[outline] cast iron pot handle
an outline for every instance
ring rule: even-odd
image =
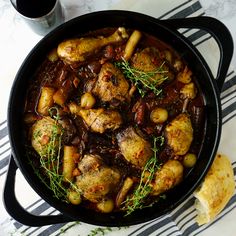
[[[232,37],[229,31],[225,25],[223,23],[216,19],[211,17],[207,17],[203,16],[205,17],[197,17],[177,19],[164,20],[164,21],[169,27],[177,29],[182,28],[195,28],[202,29],[206,31],[211,34],[216,41],[219,47],[220,53],[220,57],[216,80],[219,90],[221,90],[223,86],[227,73],[232,58],[233,52],[233,42]]]
[[[15,177],[17,168],[18,168],[12,156],[11,156],[8,169],[5,185],[3,193],[3,199],[5,207],[8,213],[16,220],[21,223],[25,225],[32,226],[42,226],[59,223],[64,223],[72,221],[72,219],[61,214],[57,215],[42,216],[38,216],[31,214],[24,209],[19,203],[16,198],[15,191]]]

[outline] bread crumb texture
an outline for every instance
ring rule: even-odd
[[[234,194],[235,186],[234,175],[232,166],[230,161],[226,155],[221,154],[217,154],[215,159],[201,186],[194,193],[195,198],[196,196],[195,206],[198,213],[196,220],[199,226],[203,224],[208,223],[214,219],[224,208],[233,195]]]

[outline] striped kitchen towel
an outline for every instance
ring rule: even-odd
[[[236,216],[236,195],[234,195],[225,208],[212,223],[204,225],[200,227],[195,223],[196,211],[193,205],[194,201],[193,195],[191,196],[175,209],[164,216],[146,223],[128,227],[115,228],[103,227],[98,227],[79,222],[75,222],[51,225],[42,227],[29,227],[22,224],[9,217],[0,202],[0,235],[32,235],[50,235],[54,236],[59,235],[125,235],[138,235],[142,236],[151,235],[171,236],[180,235],[186,236],[203,235],[234,235],[233,232],[236,232],[236,226],[232,223]],[[116,2],[108,7],[111,9],[123,9],[136,11],[151,15],[162,19],[187,17],[204,15],[201,5],[198,1],[172,0],[150,1],[113,1]],[[234,157],[234,149],[236,146],[236,140],[233,135],[236,133],[236,74],[231,68],[228,72],[221,95],[223,114],[223,124],[222,137],[219,150],[229,156],[231,159],[234,170],[236,176],[236,154]],[[16,193],[23,207],[29,212],[36,215],[53,215],[60,213],[51,207],[36,194],[27,183],[19,171],[16,178]],[[219,58],[217,47],[215,42],[209,34],[204,31],[195,29],[182,29],[181,31],[198,49],[202,53],[212,70],[214,75],[216,74],[217,64],[216,58]],[[8,136],[6,120],[0,123],[0,178],[1,188],[3,186],[11,151]],[[80,8],[80,12],[86,13],[90,11],[103,10],[93,5],[94,1],[84,2],[84,6]]]

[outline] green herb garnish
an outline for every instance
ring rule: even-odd
[[[63,176],[61,172],[61,156],[62,142],[63,130],[61,126],[58,122],[60,118],[58,114],[58,110],[55,106],[49,110],[50,115],[52,115],[56,122],[52,125],[49,137],[48,143],[44,145],[45,147],[39,153],[38,162],[38,165],[31,160],[32,156],[30,152],[28,154],[28,158],[32,167],[34,171],[38,177],[46,186],[48,188],[53,191],[54,196],[59,199],[62,199],[66,201],[67,193],[67,189],[63,183]],[[42,136],[41,130],[40,130],[34,134],[34,138],[37,138],[38,136]],[[40,168],[37,166],[40,165]],[[38,142],[40,142],[40,138]]]
[[[64,227],[60,229],[60,235],[65,234],[68,230],[77,225],[81,225],[81,222],[79,221],[74,221],[76,222],[69,223]]]
[[[67,194],[67,190],[63,185],[63,176],[60,172],[59,167],[60,169],[60,159],[62,144],[61,145],[62,138],[62,134],[58,134],[57,127],[56,123],[53,129],[52,136],[49,142],[47,150],[46,155],[40,155],[40,163],[46,174],[49,179],[49,185],[47,185],[53,192],[55,197],[59,199],[66,199]]]
[[[49,143],[48,142],[47,147],[46,152],[45,152],[41,154],[39,152],[40,157],[39,158],[40,165],[48,179],[48,182],[45,178],[43,173],[31,162],[31,166],[33,167],[34,171],[36,174],[40,179],[49,189],[53,191],[55,197],[59,199],[62,199],[66,201],[67,194],[67,190],[64,186],[63,181],[63,177],[61,173],[60,172],[60,160],[62,144],[62,138],[63,132],[57,132],[60,128],[56,123],[53,127],[52,132]]]
[[[59,111],[57,107],[50,107],[49,112],[50,116],[55,120],[55,124],[53,124],[49,141],[46,145],[45,149],[39,153],[39,159],[41,170],[36,168],[31,162],[31,164],[36,174],[40,179],[49,189],[53,191],[55,198],[62,199],[66,201],[67,193],[67,189],[63,183],[63,176],[60,169],[62,142],[63,130],[58,121],[60,118]],[[47,176],[48,180],[44,177]],[[43,168],[43,173],[42,171]]]
[[[151,183],[154,178],[155,172],[159,169],[161,165],[158,161],[157,154],[158,156],[159,151],[159,147],[160,147],[164,144],[164,138],[165,137],[162,136],[158,137],[154,137],[153,142],[153,149],[152,147],[153,152],[153,156],[149,159],[144,167],[143,172],[142,170],[140,181],[138,185],[131,196],[126,199],[123,203],[124,205],[123,209],[126,210],[126,216],[131,214],[134,210],[141,209],[152,206],[153,204],[146,205],[145,203],[146,197],[150,194],[152,190]],[[158,148],[156,144],[160,144]]]
[[[98,227],[90,231],[90,233],[86,236],[92,236],[101,235],[105,235],[107,233],[112,231],[113,230],[109,227],[102,227],[104,228],[100,227]]]
[[[157,88],[159,84],[168,79],[168,76],[165,74],[169,71],[164,70],[163,67],[165,62],[162,63],[156,70],[152,71],[145,72],[130,66],[130,65],[127,61],[123,60],[120,62],[116,62],[115,65],[120,69],[121,69],[126,78],[130,79],[134,85],[135,85],[139,92],[142,98],[146,95],[147,91],[147,89],[150,89],[157,97],[162,91],[163,90]],[[157,74],[161,74],[160,78],[152,78]]]

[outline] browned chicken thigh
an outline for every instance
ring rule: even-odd
[[[119,128],[122,123],[122,118],[118,111],[112,110],[106,110],[102,108],[98,108],[100,109],[91,109],[85,110],[87,109],[81,109],[80,111],[80,115],[84,120],[85,122],[90,128],[93,132],[103,133],[107,130],[114,130],[118,128]]]
[[[171,79],[173,78],[173,75],[168,66],[164,63],[163,64],[164,60],[160,57],[160,52],[155,48],[150,47],[152,48],[146,48],[141,51],[142,52],[137,52],[132,59],[131,64],[133,67],[141,71],[148,72],[153,72],[157,71],[160,66],[162,68],[158,71],[161,73],[154,73],[153,77],[151,79],[158,81],[157,85],[161,84],[165,79],[167,77]]]
[[[148,160],[152,155],[152,151],[150,143],[147,141],[137,133],[133,127],[129,127],[117,134],[117,138],[119,147],[122,154],[125,158],[128,161],[137,167],[142,168],[143,168]]]
[[[110,167],[106,166],[102,159],[99,155],[95,155],[89,154],[90,155],[85,155],[81,161],[78,165],[78,167],[82,174],[76,178],[76,184],[84,197],[90,201],[95,203],[99,202],[104,199],[106,195],[114,191],[118,187],[120,180],[120,174],[118,170]]]
[[[83,62],[91,55],[93,55],[103,47],[109,44],[112,44],[120,42],[127,38],[128,38],[125,28],[121,27],[119,27],[113,34],[107,37],[87,38],[81,38],[69,39],[59,44],[58,49],[57,47],[57,52],[60,58],[70,64],[75,63]]]
[[[166,136],[168,145],[171,147],[175,155],[185,155],[188,151],[192,142],[193,138],[193,130],[190,118],[188,114],[184,113],[183,113],[179,115],[166,126],[165,131]]]
[[[122,72],[111,63],[106,62],[102,67],[99,74],[98,79],[92,92],[96,95],[104,102],[120,101],[121,102],[128,99],[129,95],[128,96],[129,85],[124,76]]]

